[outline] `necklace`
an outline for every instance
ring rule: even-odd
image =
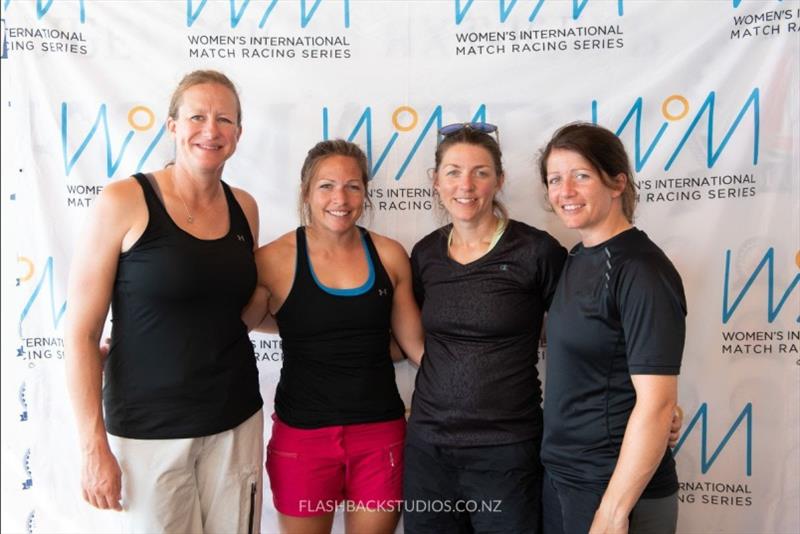
[[[170,174],[171,181],[174,189],[182,203],[187,216],[187,221],[189,224],[193,224],[194,218],[187,205],[175,182],[174,175],[174,170]],[[202,213],[209,206],[214,202],[218,194],[219,188],[217,188],[213,196],[205,208],[198,213]]]

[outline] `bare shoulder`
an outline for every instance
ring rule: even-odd
[[[142,188],[135,178],[130,177],[114,181],[105,186],[96,200],[108,205],[122,207],[128,207],[132,204],[142,201],[144,197]]]
[[[370,235],[380,258],[380,260],[390,277],[394,286],[397,287],[398,283],[406,279],[410,276],[410,261],[407,253],[404,247],[397,241],[388,237],[370,231]]]
[[[370,231],[370,236],[378,252],[381,257],[382,261],[393,263],[397,261],[408,262],[408,254],[402,244],[395,240],[386,236]]]
[[[274,265],[283,262],[294,261],[296,250],[296,235],[294,231],[286,233],[267,244],[257,249],[255,253],[257,262]]]
[[[234,197],[244,210],[253,209],[257,211],[257,203],[253,196],[249,193],[243,189],[236,187],[230,186],[231,192],[233,193]]]
[[[141,217],[142,213],[146,213],[146,205],[141,185],[132,177],[118,180],[106,185],[94,202],[94,213],[95,219],[100,219],[103,224],[112,224],[116,226],[126,226],[130,227],[137,218]]]

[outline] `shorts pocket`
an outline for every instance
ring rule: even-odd
[[[273,456],[277,458],[296,459],[298,458],[298,453],[294,452],[290,452],[282,451],[269,447],[267,449],[267,462],[269,462],[271,457]]]
[[[386,460],[388,461],[388,466],[387,473],[389,481],[402,481],[403,468],[404,464],[404,441],[398,441],[387,446],[384,451]]]

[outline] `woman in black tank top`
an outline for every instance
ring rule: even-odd
[[[267,467],[282,531],[330,530],[336,506],[345,501],[347,531],[393,532],[399,518],[402,480],[402,442],[405,430],[404,406],[396,387],[390,351],[391,334],[411,357],[422,357],[422,334],[418,310],[412,296],[409,258],[400,243],[356,226],[367,200],[368,173],[365,154],[355,144],[340,140],[320,142],[309,151],[301,172],[300,209],[304,225],[256,251],[260,292],[267,297],[269,316],[265,326],[274,318],[282,339],[284,359],[276,394],[273,433],[268,450]],[[386,480],[376,485],[375,478]]]
[[[224,164],[235,151],[241,131],[241,108],[234,84],[217,71],[196,71],[185,76],[173,94],[166,125],[176,144],[174,164],[148,175],[141,174],[109,184],[96,201],[81,250],[77,251],[70,275],[66,337],[68,379],[83,451],[82,487],[84,499],[96,508],[121,510],[121,492],[124,485],[126,523],[132,531],[252,531],[260,520],[262,402],[253,351],[242,315],[257,283],[253,251],[257,244],[258,216],[255,200],[244,191],[230,187],[221,180]],[[105,359],[97,349],[110,304],[113,317],[110,351]],[[181,445],[208,436],[202,453],[180,449]],[[215,447],[227,465],[203,455]],[[180,455],[173,466],[164,466],[165,453]],[[206,478],[207,469],[215,471],[220,486]],[[161,462],[142,460],[145,449]],[[218,445],[235,436],[235,444],[224,448]]]

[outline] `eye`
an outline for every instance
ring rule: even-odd
[[[227,117],[219,117],[218,121],[223,122],[229,124],[233,124],[233,121]]]
[[[203,120],[203,116],[201,115],[194,115],[190,117],[190,120],[195,121],[199,121]]]
[[[445,172],[445,176],[452,177],[458,176],[460,173],[461,172],[457,169],[450,169]]]
[[[549,186],[557,185],[560,181],[562,177],[555,175],[547,178],[547,182]]]
[[[584,180],[588,179],[591,177],[588,173],[584,172],[579,172],[575,175],[577,179]]]
[[[348,189],[355,192],[359,192],[363,189],[362,188],[361,184],[355,183],[350,183],[352,184],[348,184]]]
[[[318,185],[319,189],[322,189],[329,190],[333,188],[333,184],[329,183],[322,183]]]

